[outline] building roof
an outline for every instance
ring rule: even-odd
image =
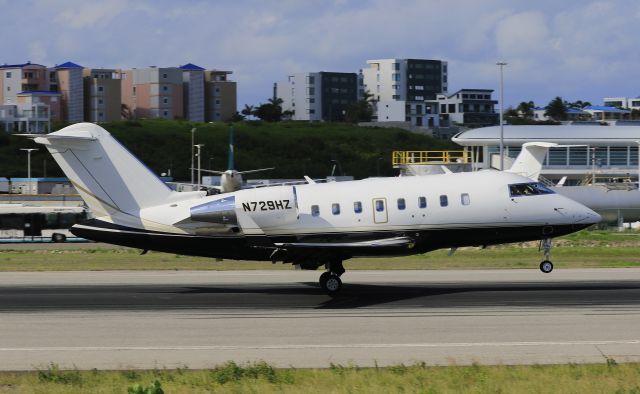
[[[205,70],[205,69],[192,63],[188,63],[186,64],[179,67],[179,68],[183,70],[196,71],[201,71]]]
[[[607,106],[589,106],[584,108],[585,111],[597,111],[601,112],[622,113],[628,113],[631,111],[627,110],[624,110],[619,108]]]
[[[58,65],[53,68],[57,69],[68,69],[83,68],[83,67],[75,63],[69,61],[62,64]]]
[[[526,142],[538,141],[570,145],[599,145],[637,146],[636,141],[640,141],[640,126],[609,126],[587,125],[523,125],[521,126],[504,126],[504,140],[506,145],[518,146]],[[500,126],[491,126],[464,131],[454,136],[451,141],[463,146],[494,146],[499,144],[500,132]]]
[[[46,67],[42,65],[29,62],[26,63],[20,64],[6,64],[0,65],[0,69],[3,68],[9,69],[10,68],[22,68],[26,66],[35,66]]]

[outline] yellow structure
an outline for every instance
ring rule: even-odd
[[[400,166],[413,165],[453,164],[466,164],[471,163],[471,154],[466,150],[462,150],[458,151],[392,151],[392,165],[396,168]]]

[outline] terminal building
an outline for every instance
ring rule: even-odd
[[[523,143],[532,141],[556,143],[563,146],[550,149],[545,160],[541,176],[555,183],[566,176],[566,185],[575,185],[595,182],[637,181],[639,172],[639,162],[640,126],[610,126],[578,125],[546,126],[504,126],[505,168],[509,168],[513,160],[520,152]],[[452,141],[464,147],[469,153],[472,169],[499,168],[500,126],[493,126],[464,131],[454,136]]]

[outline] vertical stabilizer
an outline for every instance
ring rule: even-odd
[[[78,123],[49,134],[34,138],[35,142],[45,145],[65,174],[96,216],[113,215],[119,213],[137,215],[141,209],[161,204],[167,201],[173,192],[154,174],[105,130],[100,126],[90,123]]]
[[[559,144],[542,142],[529,142],[522,145],[522,149],[520,153],[509,170],[506,171],[527,177],[536,181],[537,181],[540,175],[544,160],[549,148],[558,146]]]
[[[234,170],[235,168],[234,155],[234,128],[230,126],[229,131],[229,144],[228,161],[228,165],[227,169],[230,170]]]

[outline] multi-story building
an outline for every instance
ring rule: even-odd
[[[204,70],[205,92],[205,121],[209,122],[214,121],[229,121],[237,111],[237,85],[235,81],[230,81],[228,77],[232,74],[232,71],[216,70]]]
[[[448,88],[448,65],[446,61],[421,59],[380,59],[378,60],[368,60],[368,68],[361,70],[361,78],[362,82],[361,95],[369,94],[374,98],[376,105],[374,119],[380,122],[394,121],[409,122],[415,126],[437,126],[438,119],[435,115],[438,111],[429,101],[435,100],[438,94],[446,92]]]
[[[613,98],[604,98],[603,101],[605,107],[615,107],[625,109],[640,109],[640,97],[633,98],[621,97],[617,97]]]
[[[95,123],[116,121],[121,119],[122,110],[121,105],[121,81],[117,72],[113,69],[95,69],[85,68],[83,72],[84,78],[84,90],[85,94],[84,101],[84,120]]]
[[[382,59],[380,60],[367,60],[368,68],[362,70],[364,92],[369,92],[378,102],[391,101],[419,101],[435,99],[437,94],[448,91],[448,73],[446,61],[421,59]]]
[[[28,62],[23,64],[19,64],[7,65],[9,64],[0,65],[0,104],[16,104],[18,94],[23,92],[36,91],[49,91],[49,79],[47,67],[41,65]]]
[[[191,63],[187,64],[179,67],[182,71],[183,83],[183,95],[184,111],[185,117],[191,121],[200,122],[205,122],[205,88],[204,73],[205,69]]]
[[[138,118],[159,118],[172,119],[184,117],[183,99],[183,70],[176,67],[163,68],[151,67],[142,69],[123,70],[119,73],[122,84],[122,104],[126,105],[133,115]]]
[[[56,91],[61,93],[62,107],[62,119],[71,123],[82,122],[84,119],[84,95],[83,72],[83,67],[72,62],[67,62],[53,67],[55,68],[49,70],[49,91]]]
[[[494,106],[498,102],[492,99],[493,90],[489,89],[462,89],[451,95],[443,94],[438,94],[433,104],[438,106],[438,111],[440,115],[440,126],[447,126],[457,124],[474,127],[488,126],[498,124],[499,122],[499,114],[495,112]]]
[[[348,107],[358,101],[358,75],[354,73],[328,72],[314,72],[312,73],[298,73],[290,75],[286,81],[277,85],[277,97],[283,100],[283,111],[292,111],[292,120],[321,121],[343,121]]]

